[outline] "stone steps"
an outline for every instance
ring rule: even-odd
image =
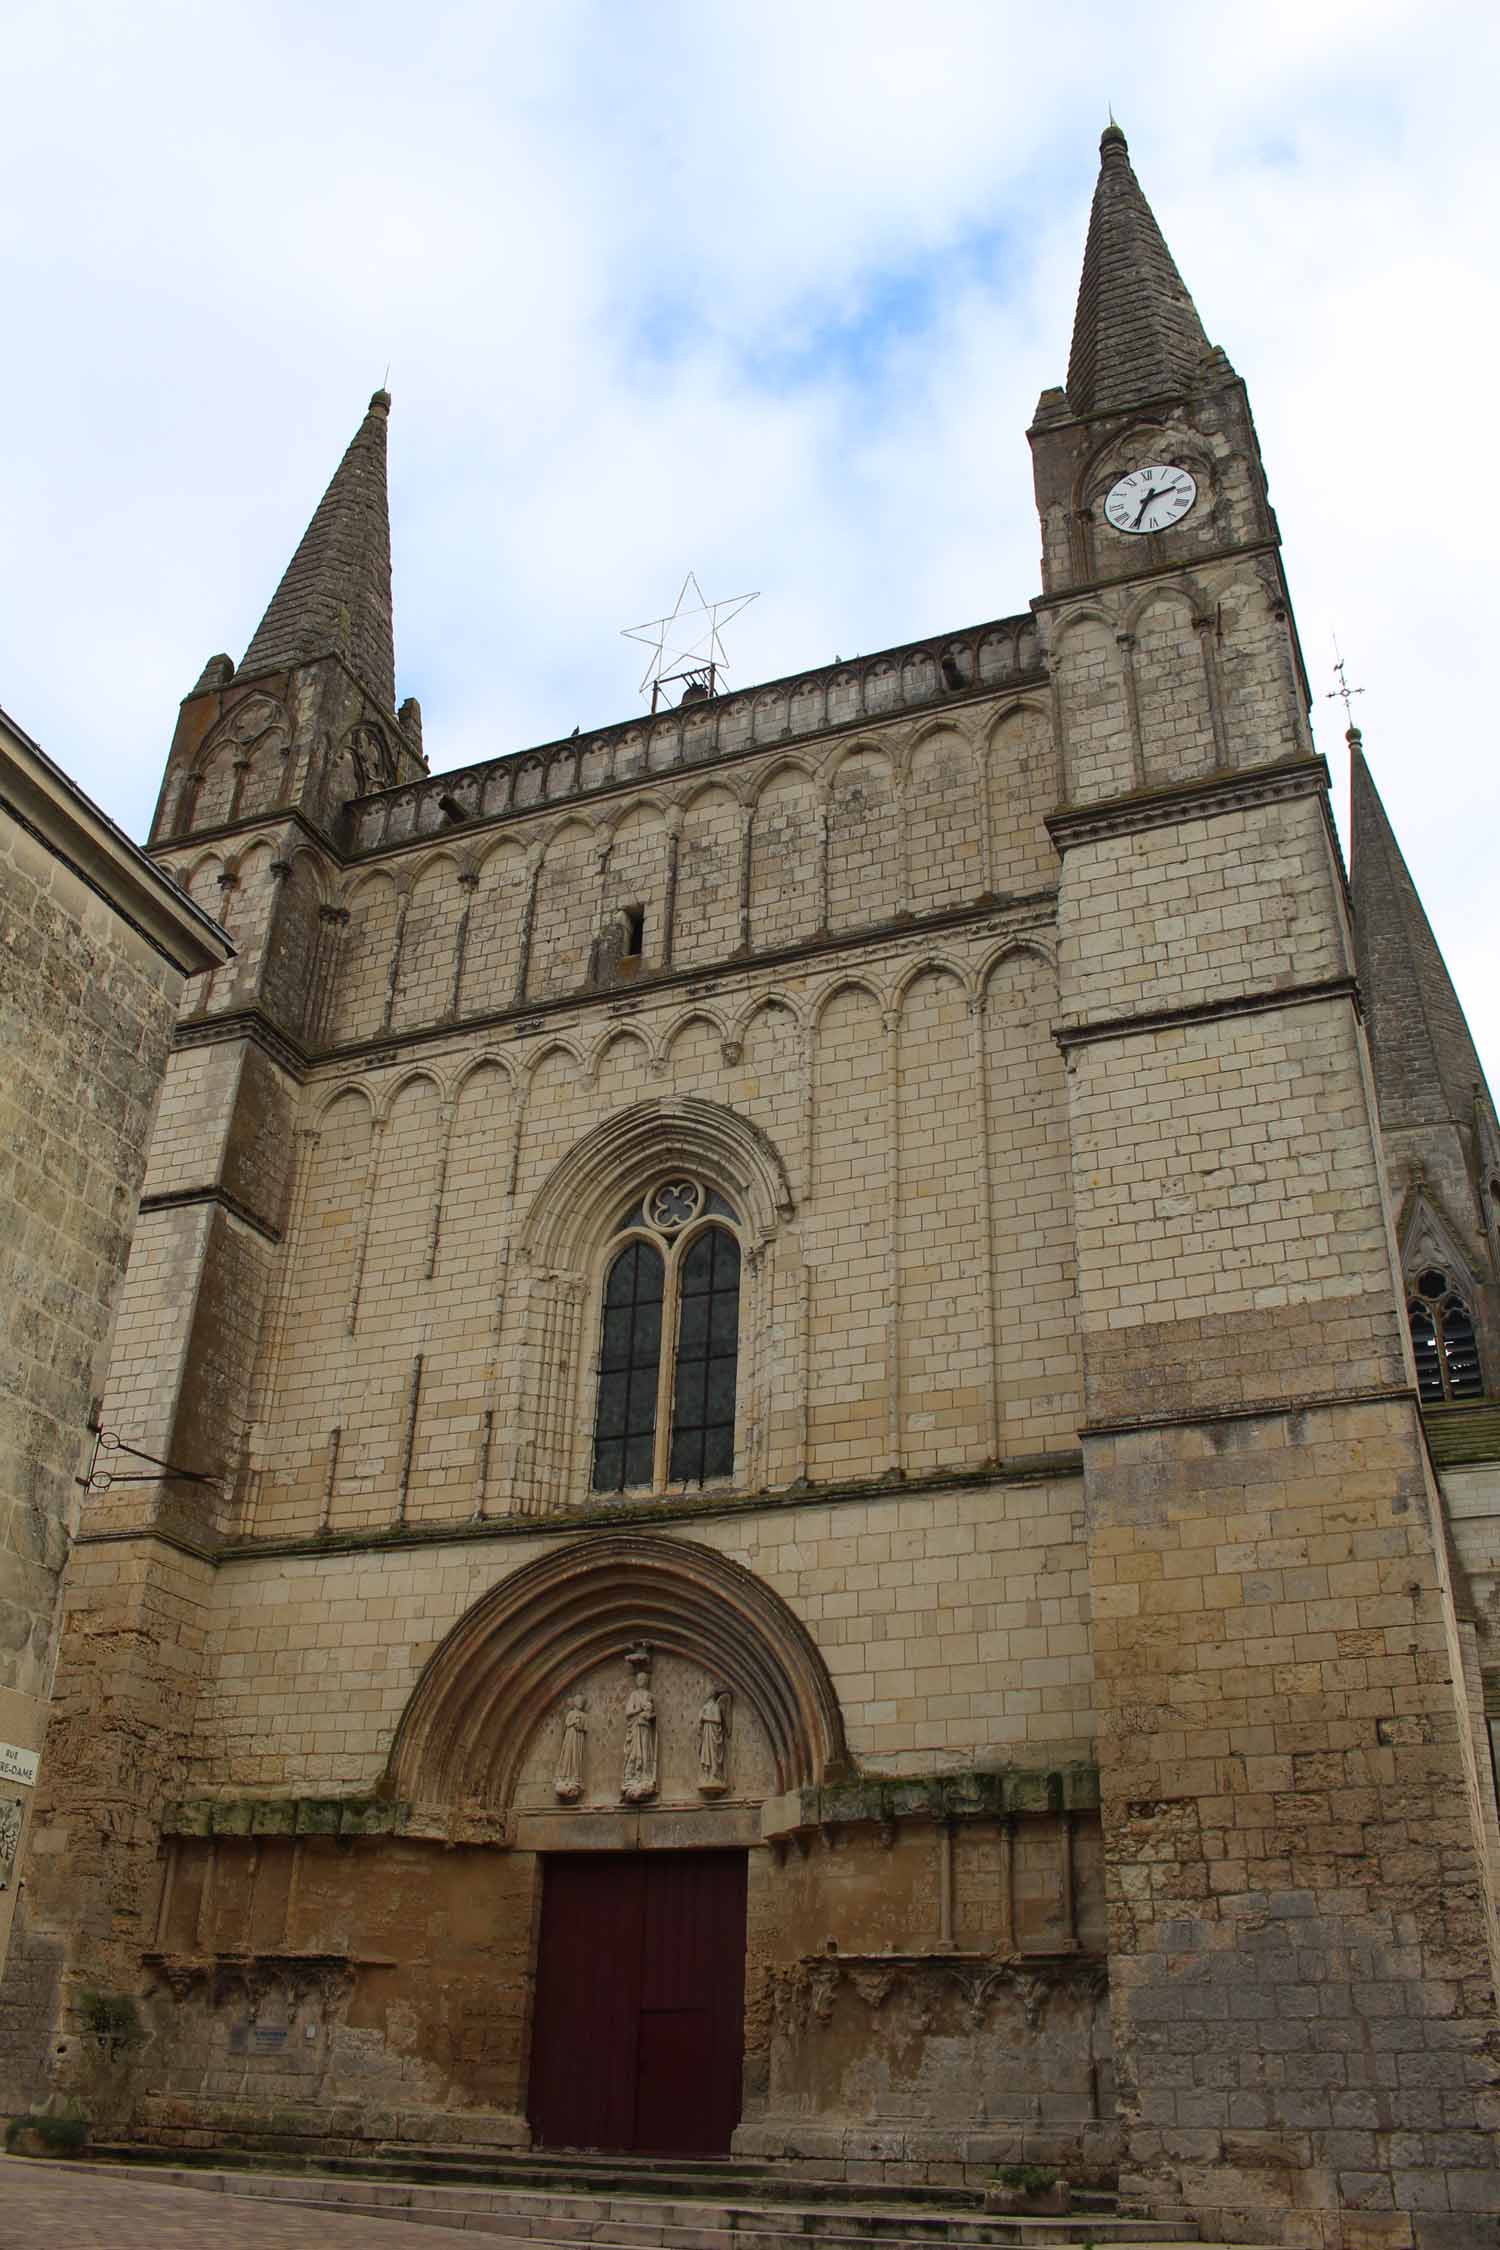
[[[167,2184],[259,2202],[445,2227],[547,2250],[582,2250],[582,2246],[613,2246],[613,2250],[904,2250],[932,2250],[951,2245],[954,2250],[1082,2250],[1085,2245],[1118,2245],[1123,2250],[1147,2250],[1191,2241],[1188,2224],[1122,2218],[1107,2207],[1056,2218],[988,2215],[974,2208],[847,2194],[837,2201],[800,2199],[801,2182],[782,2177],[783,2194],[733,2198],[624,2192],[570,2193],[532,2187],[437,2183],[163,2164],[123,2167],[94,2161],[64,2168],[93,2174],[130,2172]]]
[[[319,2159],[319,2168],[355,2175],[475,2183],[565,2194],[644,2194],[697,2201],[892,2204],[908,2209],[983,2210],[983,2188],[963,2184],[933,2185],[891,2179],[849,2180],[841,2165],[820,2176],[818,2167],[711,2159],[594,2156],[585,2152],[537,2151],[479,2155],[464,2148],[423,2149],[383,2147],[370,2158]],[[1113,2213],[1117,2201],[1111,2189],[1073,2189],[1074,2210]]]
[[[189,2151],[133,2143],[95,2144],[98,2157],[123,2163],[308,2172],[341,2178],[523,2189],[535,2193],[600,2196],[642,2194],[650,2197],[713,2203],[888,2204],[909,2210],[982,2211],[981,2187],[873,2180],[850,2183],[840,2169],[825,2178],[793,2165],[719,2158],[664,2158],[568,2151],[479,2151],[465,2145],[431,2146],[386,2143],[356,2155],[319,2154],[302,2159],[283,2145]],[[1116,2200],[1108,2189],[1073,2189],[1074,2212],[1113,2214]]]

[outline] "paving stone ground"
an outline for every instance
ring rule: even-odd
[[[382,2221],[363,2214],[305,2209],[162,2185],[142,2176],[102,2171],[97,2175],[28,2159],[0,2158],[0,2250],[373,2250],[453,2250],[457,2232],[453,2227]]]

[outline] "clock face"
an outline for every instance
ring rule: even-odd
[[[1162,531],[1180,521],[1192,507],[1197,496],[1196,482],[1186,469],[1159,463],[1149,464],[1122,477],[1111,488],[1105,500],[1105,517],[1116,530],[1131,535]]]

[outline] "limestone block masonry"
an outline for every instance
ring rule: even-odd
[[[0,1242],[0,1965],[5,1958],[55,1661],[60,1580],[93,1448],[89,1424],[101,1394],[154,1111],[184,978],[227,958],[223,938],[98,811],[19,728],[0,713],[0,1144],[4,1147]]]
[[[1044,582],[1028,612],[438,777],[426,773],[416,704],[393,708],[383,392],[376,395],[241,666],[214,657],[181,709],[150,848],[237,946],[184,996],[155,1131],[104,1414],[136,1442],[209,1480],[95,1494],[81,1530],[11,1980],[0,1992],[0,2099],[74,2103],[99,2127],[162,2145],[341,2151],[583,2137],[596,2093],[624,2146],[664,2147],[652,2102],[729,2074],[734,2150],[852,2178],[979,2183],[1005,2161],[1053,2162],[1205,2237],[1363,2250],[1489,2242],[1497,2210],[1496,1823],[1484,1719],[1489,1641],[1462,1559],[1490,1568],[1478,1502],[1451,1543],[1418,1400],[1359,953],[1247,394],[1197,318],[1113,127],[1105,136],[1067,387],[1044,393],[1031,434]],[[627,1900],[688,1898],[708,1854],[745,1912],[725,1985],[667,1989],[692,1951],[628,1935]],[[1452,1241],[1464,1287],[1492,1286],[1483,1214],[1434,1233],[1464,1152],[1500,1150],[1482,1085],[1430,1169],[1417,1242]],[[612,1855],[611,1936],[568,1987],[548,1920],[583,1855]],[[1193,475],[1195,504],[1165,532],[1119,531],[1103,496],[1159,466]],[[581,2060],[571,2121],[533,2100],[533,2057],[564,2035]],[[1409,978],[1401,1008],[1404,1089],[1421,1059]]]

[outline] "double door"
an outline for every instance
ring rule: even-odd
[[[529,2117],[539,2146],[704,2156],[725,2153],[741,2109],[747,1865],[745,1852],[655,1852],[548,1856],[545,1866],[532,2047]]]

